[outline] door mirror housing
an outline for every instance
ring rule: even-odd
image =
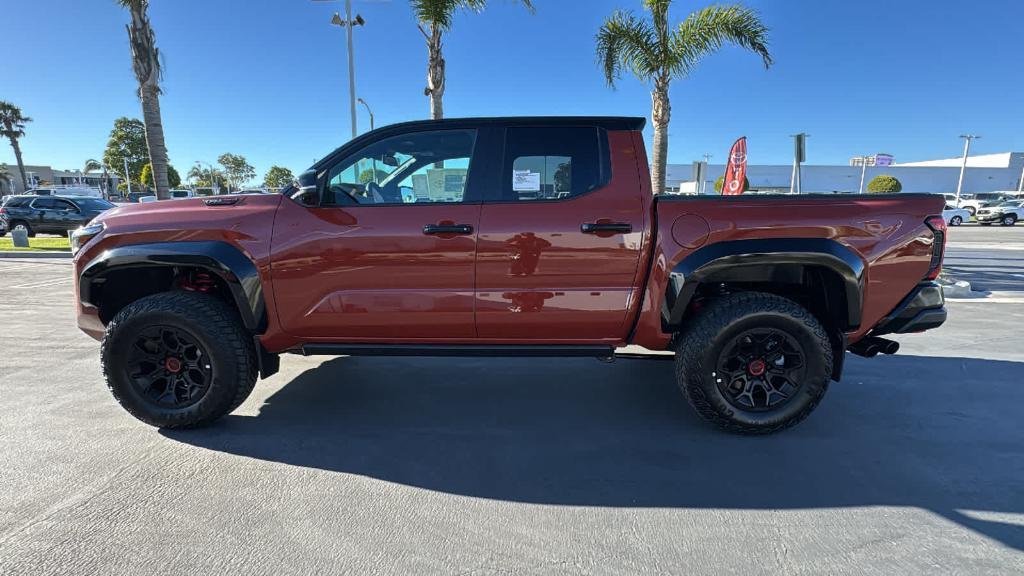
[[[320,189],[318,185],[318,179],[317,172],[311,169],[306,171],[298,176],[298,188],[291,191],[290,198],[301,205],[307,207],[316,207],[320,205]]]

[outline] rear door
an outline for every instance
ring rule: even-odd
[[[477,129],[421,129],[382,138],[330,166],[320,176],[321,206],[310,208],[285,199],[276,218],[272,242],[272,274],[279,321],[286,332],[304,338],[343,342],[408,342],[415,339],[470,340],[476,337],[473,309],[474,267],[481,202],[474,151],[479,140]]]
[[[35,232],[52,232],[57,226],[54,221],[55,219],[55,199],[49,196],[42,196],[33,200],[28,211],[28,219],[31,226]]]
[[[481,212],[477,258],[476,299],[477,332],[480,338],[511,340],[592,342],[622,340],[629,331],[626,312],[631,300],[642,296],[633,290],[638,281],[640,255],[646,220],[631,131],[611,132],[588,126],[540,127],[506,127],[500,173],[489,185],[489,194]]]

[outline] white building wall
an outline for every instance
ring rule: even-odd
[[[865,192],[868,183],[874,176],[885,174],[894,176],[901,181],[904,192],[955,193],[961,166],[908,166],[904,164],[885,167],[867,167],[865,177]],[[1004,155],[988,155],[1005,157],[1005,164],[998,168],[989,167],[967,168],[964,180],[963,193],[972,193],[1011,190],[1017,190],[1024,165],[1024,153],[1008,153]],[[808,193],[823,192],[857,192],[860,183],[861,167],[804,165],[802,169],[803,191]],[[748,165],[747,177],[752,189],[789,189],[792,170],[792,165],[755,165]],[[667,168],[667,186],[680,187],[682,183],[692,182],[692,165],[670,164]],[[725,172],[725,165],[708,165],[708,191],[713,193],[713,182]]]

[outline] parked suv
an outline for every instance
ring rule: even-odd
[[[283,194],[245,194],[180,200],[171,211],[162,203],[121,206],[103,215],[73,238],[78,325],[101,342],[102,367],[111,392],[127,411],[148,424],[169,428],[202,425],[231,411],[247,398],[258,376],[276,372],[280,354],[593,357],[613,360],[627,344],[676,353],[675,381],[700,416],[725,429],[745,433],[770,433],[799,423],[817,407],[832,380],[839,380],[846,351],[869,357],[897,352],[898,343],[883,336],[935,329],[947,319],[941,287],[934,282],[941,268],[946,231],[942,196],[910,193],[859,195],[654,196],[640,117],[442,119],[393,125],[359,136],[318,162]]]
[[[976,214],[976,218],[979,224],[984,225],[990,225],[997,222],[1004,226],[1012,226],[1018,221],[1024,219],[1024,200],[1010,200],[997,204],[980,208]]]
[[[99,214],[116,206],[107,200],[90,197],[68,197],[26,195],[11,197],[0,209],[1,234],[18,229],[24,229],[30,237],[40,233],[64,234],[86,224]]]

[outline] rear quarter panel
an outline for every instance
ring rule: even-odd
[[[701,247],[712,243],[735,240],[785,238],[823,238],[835,240],[860,256],[865,263],[862,324],[858,330],[848,333],[851,342],[862,337],[926,275],[931,257],[932,235],[924,221],[927,216],[941,213],[944,201],[940,195],[896,195],[878,196],[819,196],[661,197],[655,204],[657,226],[655,248],[648,284],[633,343],[652,349],[665,349],[672,335],[662,332],[661,311],[669,273],[675,265]]]

